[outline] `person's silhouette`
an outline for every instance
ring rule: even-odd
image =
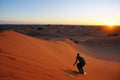
[[[79,61],[79,64],[78,62],[77,67],[80,73],[84,74],[84,72],[83,67],[86,63],[83,57],[81,57],[79,53],[77,53],[76,60],[74,64],[72,65],[76,65],[77,61]]]

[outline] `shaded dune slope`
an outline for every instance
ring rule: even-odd
[[[83,44],[82,45],[82,48],[84,47],[86,50],[87,48],[86,52],[88,49],[89,52],[85,54],[88,54],[94,57],[107,60],[116,61],[120,62],[120,37],[113,37],[109,38],[96,38],[81,42],[80,44]],[[78,45],[80,46],[81,46],[81,45]]]
[[[27,36],[13,31],[6,31],[1,33],[0,34],[0,80],[81,80],[118,80],[120,79],[119,75],[120,69],[119,70],[120,64],[120,63],[116,62],[100,60],[96,59],[85,54],[84,55],[84,51],[79,51],[79,50],[75,48],[75,44],[71,42],[71,41],[67,39],[60,41],[55,41],[38,39]],[[86,75],[78,75],[78,76],[71,74],[70,70],[76,70],[76,68],[72,66],[73,63],[75,58],[75,54],[78,52],[80,52],[82,56],[83,56],[86,58],[87,64],[84,69],[85,69],[88,74]]]

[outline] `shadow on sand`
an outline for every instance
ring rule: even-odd
[[[71,69],[66,70],[62,69],[61,71],[62,71],[68,74],[75,76],[82,75],[80,73],[74,70],[69,70]]]

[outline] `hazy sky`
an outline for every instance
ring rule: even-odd
[[[108,22],[114,22],[119,25],[120,25],[120,0],[0,0],[0,23],[20,23],[43,24],[105,24]]]

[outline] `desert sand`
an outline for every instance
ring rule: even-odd
[[[100,57],[100,59],[93,56],[88,55],[87,53],[91,53],[93,52],[88,49],[89,44],[86,48],[86,44],[79,45],[79,47],[72,41],[68,39],[56,40],[46,40],[35,38],[19,33],[12,31],[4,31],[0,33],[0,80],[120,80],[120,62],[118,61],[102,59]],[[85,75],[81,75],[73,74],[72,71],[75,70],[77,71],[77,69],[73,64],[75,60],[76,53],[78,53],[79,52],[85,59],[87,64],[85,65],[84,69],[87,74]],[[119,58],[119,57],[114,56],[114,57]],[[96,55],[98,54],[97,52]]]

